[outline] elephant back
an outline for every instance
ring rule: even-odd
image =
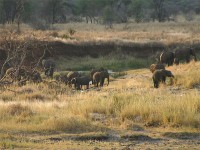
[[[91,78],[93,78],[94,73],[99,72],[106,70],[107,69],[105,69],[102,67],[98,69],[92,69],[90,73]]]
[[[190,56],[190,49],[178,49],[177,51],[176,49],[174,56],[175,54],[175,58],[178,58],[180,60]]]
[[[89,83],[91,80],[91,78],[87,76],[83,76],[81,77],[77,77],[76,79],[77,83],[82,84],[80,85],[85,85],[89,84]]]
[[[99,78],[100,80],[101,72],[95,72],[93,75],[93,79],[98,79]]]
[[[162,53],[161,52],[160,59],[161,64],[162,63],[166,63],[172,60],[173,62],[174,57],[174,53],[170,51],[166,51]]]
[[[158,69],[160,70],[155,70],[153,74],[153,78],[157,79],[161,79],[163,76],[168,77],[174,77],[174,76],[171,71],[163,69]]]

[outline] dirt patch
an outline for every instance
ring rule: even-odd
[[[184,140],[193,139],[198,139],[199,141],[200,137],[200,133],[196,133],[182,132],[178,133],[172,132],[167,132],[163,134],[163,136],[171,138]]]
[[[99,133],[101,134],[93,133],[92,134],[90,133],[86,134],[84,134],[73,138],[73,140],[80,141],[107,141],[109,139],[109,135],[105,133]]]
[[[132,141],[152,141],[161,140],[159,139],[152,138],[147,135],[139,134],[133,134],[129,135],[122,135],[121,138],[124,139]]]

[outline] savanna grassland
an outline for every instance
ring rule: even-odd
[[[16,85],[1,86],[0,92],[0,148],[5,149],[97,149],[199,149],[200,145],[200,69],[200,63],[192,61],[188,64],[182,64],[178,66],[167,67],[168,70],[172,71],[175,77],[174,79],[167,79],[167,83],[158,89],[153,89],[152,74],[148,68],[152,60],[141,58],[135,58],[129,55],[122,55],[119,53],[111,53],[110,55],[93,58],[89,56],[80,58],[76,57],[70,57],[57,56],[57,66],[55,76],[68,73],[68,67],[72,70],[86,70],[86,75],[92,67],[102,67],[115,71],[110,74],[111,78],[110,84],[101,88],[97,88],[93,86],[88,90],[77,91],[68,87],[64,84],[51,79],[46,78],[42,72],[42,76],[45,82],[37,84],[29,83],[27,85],[20,87]],[[102,41],[131,42],[141,43],[162,42],[167,46],[170,44],[199,44],[200,30],[198,22],[184,23],[161,23],[127,24],[114,25],[113,29],[106,29],[101,25],[71,24],[55,26],[56,30],[52,31],[33,31],[26,25],[22,28],[21,39],[24,40],[26,36],[31,35],[41,40],[47,40],[52,41],[56,40],[73,43],[77,43],[85,41],[101,43]],[[70,33],[73,28],[76,33]]]

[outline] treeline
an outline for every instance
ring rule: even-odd
[[[156,21],[162,22],[172,20],[173,21],[178,14],[182,14],[189,21],[193,19],[194,14],[200,14],[200,0],[0,0],[0,22],[1,24],[18,22],[16,23],[20,24],[22,22],[31,24],[36,27],[42,25],[46,25],[58,23],[64,23],[72,21],[75,22],[80,22],[85,21],[88,23],[97,23],[112,24],[113,22],[120,23],[126,23],[130,18],[135,20],[137,22],[141,22]]]

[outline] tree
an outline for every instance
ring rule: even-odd
[[[136,22],[141,22],[141,21],[143,18],[143,1],[139,0],[132,0],[132,2],[130,7],[131,15],[132,13],[134,17]]]
[[[1,0],[2,6],[3,16],[4,14],[3,18],[5,18],[5,22],[9,23],[13,23],[15,19],[16,15],[16,0],[2,0],[2,2]]]
[[[86,23],[93,23],[97,22],[98,24],[98,20],[94,17],[97,17],[101,15],[106,4],[106,1],[104,0],[78,0],[77,4],[78,14],[81,16],[86,18]]]
[[[46,18],[46,21],[52,24],[54,24],[60,21],[63,16],[64,18],[64,1],[62,0],[48,0],[44,2],[43,13],[44,13],[43,17]]]
[[[113,28],[112,27],[114,20],[114,13],[111,7],[110,6],[106,6],[108,7],[105,7],[103,15],[103,20],[104,24],[106,24],[109,28]]]
[[[23,0],[17,0],[16,5],[16,20],[18,28],[17,31],[20,32],[20,25],[22,21],[23,16],[22,18],[22,16],[24,11],[24,5],[25,1]]]
[[[164,15],[164,5],[166,0],[152,0],[152,5],[154,10],[155,18],[158,19],[159,23],[160,22],[164,21],[165,18],[164,17],[165,13]]]

